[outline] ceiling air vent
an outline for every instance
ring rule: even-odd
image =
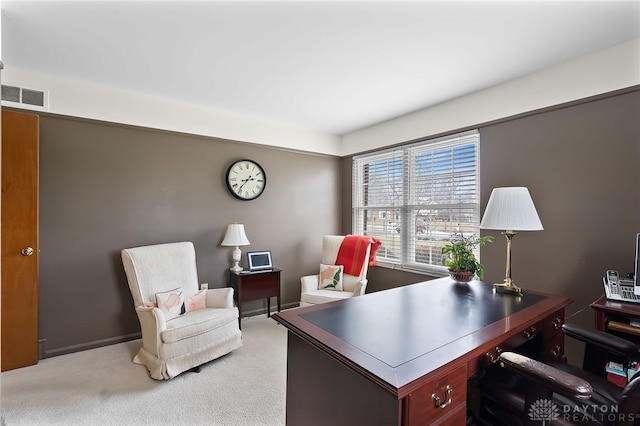
[[[13,86],[2,85],[2,101],[12,102],[27,105],[44,108],[45,106],[45,92],[43,91],[35,90]]]

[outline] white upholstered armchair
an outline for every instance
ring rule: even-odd
[[[355,251],[352,245],[350,249],[342,246],[346,236],[332,236],[328,235],[323,237],[321,265],[319,263],[319,269],[325,265],[340,265],[336,261],[345,254],[347,258],[361,264],[351,268],[347,265],[342,275],[341,290],[329,287],[322,288],[320,275],[301,276],[301,292],[300,307],[307,306],[349,298],[365,294],[367,283],[367,273],[372,250],[377,250],[376,244],[380,244],[375,239],[366,237],[348,236],[361,239],[354,242],[358,247]],[[359,251],[359,260],[353,259],[354,253]],[[361,267],[359,271],[352,274],[347,272],[353,272]]]
[[[238,309],[233,305],[233,288],[199,289],[194,246],[191,242],[180,242],[124,249],[120,252],[142,332],[142,347],[132,361],[146,366],[152,378],[160,380],[172,378],[181,373],[226,354],[242,345],[242,337],[238,320]]]

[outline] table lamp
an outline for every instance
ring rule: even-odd
[[[522,290],[514,284],[511,278],[511,245],[513,236],[517,235],[515,231],[535,231],[544,230],[527,187],[504,187],[502,188],[494,188],[488,202],[480,225],[480,229],[502,230],[507,240],[506,276],[503,283],[493,284],[494,291],[522,295]]]
[[[241,257],[241,251],[238,246],[250,245],[250,243],[245,234],[244,225],[235,223],[228,226],[225,236],[220,246],[236,246],[232,252],[232,258],[235,264],[229,269],[233,272],[240,272],[243,268],[239,264]]]

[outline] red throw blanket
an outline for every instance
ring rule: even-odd
[[[354,235],[347,235],[342,242],[338,252],[335,265],[344,265],[344,273],[350,275],[359,276],[366,260],[371,266],[375,261],[375,256],[377,251],[381,245],[381,241],[374,237]],[[365,259],[367,247],[371,244],[369,259]]]

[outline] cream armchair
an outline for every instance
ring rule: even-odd
[[[159,380],[167,379],[226,354],[242,345],[242,337],[238,320],[238,310],[233,303],[233,288],[219,288],[200,291],[197,276],[195,250],[191,241],[122,249],[121,255],[125,271],[142,331],[142,346],[132,362],[146,366],[152,378]]]
[[[369,259],[373,244],[369,244],[366,249],[363,265],[361,271],[358,275],[343,274],[342,291],[322,289],[319,289],[319,275],[301,276],[301,294],[300,305],[301,307],[359,296],[365,294],[367,283],[367,274],[369,263]],[[322,258],[320,263],[327,265],[336,265],[336,260],[345,236],[324,236],[322,247]]]

